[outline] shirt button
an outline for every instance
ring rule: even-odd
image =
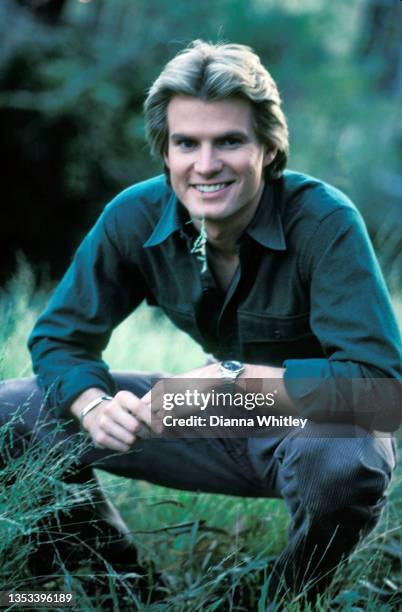
[[[274,332],[274,336],[276,339],[280,339],[282,336],[282,334],[280,330],[279,329],[275,329]]]

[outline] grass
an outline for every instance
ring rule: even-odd
[[[175,491],[143,482],[132,481],[99,472],[101,482],[129,525],[142,560],[152,561],[163,574],[168,585],[162,601],[149,607],[134,601],[124,603],[124,594],[116,591],[116,579],[110,576],[110,592],[116,610],[146,609],[162,611],[265,610],[266,563],[285,546],[288,517],[282,501],[242,498]],[[62,475],[74,462],[74,453],[58,458],[57,451],[34,445],[21,458],[9,460],[0,480],[0,591],[9,588],[38,588],[38,584],[31,578],[26,564],[27,552],[35,547],[45,518],[82,502],[87,490],[77,485],[73,492],[64,485]],[[402,604],[402,552],[401,537],[402,515],[402,476],[398,468],[393,481],[388,507],[378,527],[359,547],[349,561],[339,568],[333,585],[322,597],[315,610],[359,611],[397,610]],[[116,369],[167,370],[174,373],[202,364],[206,357],[195,344],[152,310],[143,307],[116,330],[104,357]],[[30,375],[30,360],[25,346],[26,338],[48,295],[48,289],[34,292],[32,276],[25,265],[0,300],[0,313],[2,317],[0,368],[4,378]],[[89,596],[79,576],[72,576],[61,564],[59,576],[53,582],[39,586],[39,590],[71,590],[76,593],[76,610],[98,610],[104,606],[95,596]],[[0,431],[0,449],[3,456],[9,443],[13,424],[9,424]],[[293,611],[309,609],[301,599],[282,608]],[[402,301],[395,300],[395,307],[402,324]]]

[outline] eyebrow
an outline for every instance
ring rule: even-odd
[[[226,138],[237,138],[246,139],[249,137],[245,132],[237,130],[232,131],[228,131],[220,134],[215,137],[214,140],[222,140]],[[180,140],[184,139],[193,140],[197,140],[197,137],[188,134],[182,133],[172,133],[169,138],[172,140]]]

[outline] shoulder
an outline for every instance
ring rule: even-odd
[[[350,267],[356,265],[358,251],[365,254],[366,262],[375,260],[374,254],[365,224],[358,210],[351,200],[340,190],[329,184],[304,174],[287,171],[282,179],[280,204],[282,208],[282,218],[287,245],[292,253],[297,255],[304,274],[313,269],[321,258],[326,254],[335,258],[339,266],[341,261],[347,262]]]
[[[323,181],[303,173],[286,170],[280,180],[281,203],[284,216],[304,218],[306,222],[315,223],[322,221],[328,216],[338,212],[343,212],[347,217],[350,212],[353,215],[358,213],[357,208],[347,195],[337,188]]]
[[[104,209],[104,215],[112,217],[118,216],[123,218],[127,215],[146,213],[159,210],[166,198],[170,197],[172,190],[167,184],[164,175],[160,175],[150,179],[134,184],[126,188],[115,197],[111,201]]]
[[[279,203],[286,240],[295,246],[297,251],[309,245],[314,238],[314,245],[321,238],[325,241],[330,240],[340,233],[348,231],[352,229],[367,240],[367,234],[364,222],[357,208],[347,195],[337,188],[325,182],[305,174],[291,171],[285,171],[282,178],[278,182],[279,196]]]
[[[121,243],[137,240],[143,243],[152,232],[161,215],[164,206],[172,194],[172,190],[167,183],[164,175],[160,175],[147,180],[130,186],[121,192],[107,204],[101,216],[100,221],[111,238]]]

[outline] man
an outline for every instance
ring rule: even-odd
[[[81,480],[92,478],[90,466],[178,488],[250,496],[283,497],[291,514],[289,541],[270,572],[269,597],[274,604],[286,590],[294,594],[305,590],[312,598],[324,588],[337,565],[379,520],[395,460],[392,436],[378,436],[373,430],[392,431],[399,426],[400,411],[397,381],[401,379],[401,347],[398,329],[381,275],[360,216],[351,202],[340,191],[308,176],[284,170],[288,153],[287,127],[274,81],[251,50],[241,45],[211,45],[197,40],[168,63],[150,90],[144,106],[150,148],[164,160],[165,174],[128,188],[109,205],[77,251],[75,258],[33,331],[29,342],[39,385],[58,417],[78,420],[94,445],[81,459]],[[286,423],[266,435],[235,438],[195,437],[146,439],[145,431],[161,432],[160,405],[151,405],[151,392],[159,376],[112,375],[100,357],[114,327],[144,300],[161,308],[177,326],[192,336],[216,360],[180,377],[200,380],[205,391],[218,379],[239,382],[258,379],[276,392],[275,406],[268,413],[309,419],[304,429]],[[2,395],[15,406],[32,383],[6,384]],[[125,533],[121,519],[102,503],[106,527]],[[111,556],[123,560],[123,548],[131,550],[126,539]],[[40,394],[35,390],[31,406],[40,404]]]

